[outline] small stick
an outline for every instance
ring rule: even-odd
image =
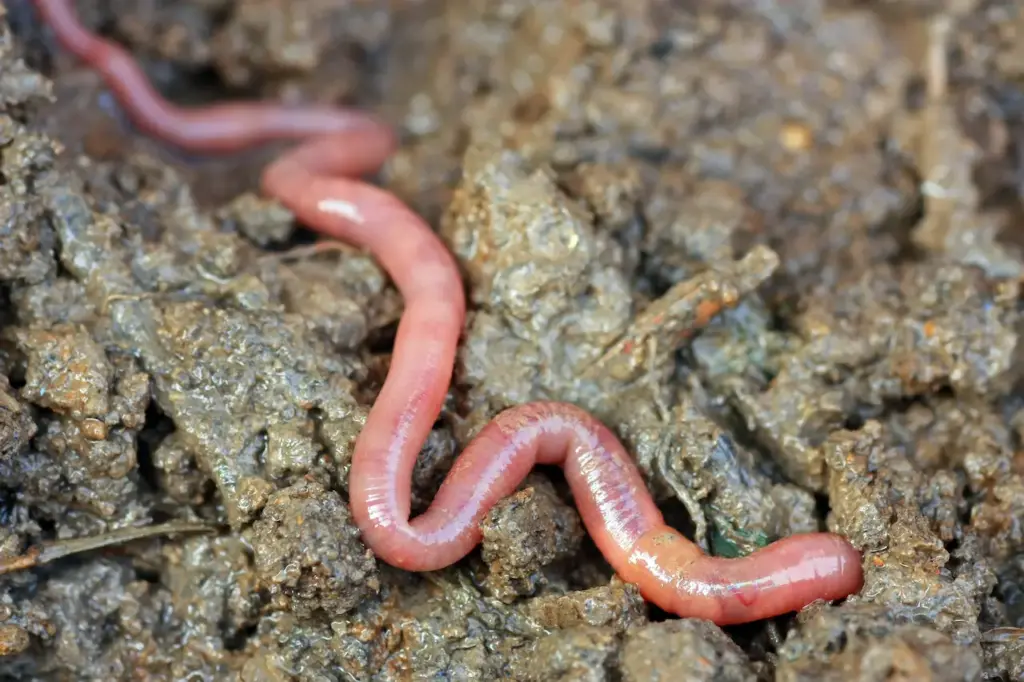
[[[358,254],[361,251],[344,242],[329,240],[323,240],[310,245],[296,247],[283,252],[264,254],[259,260],[266,262],[280,261],[284,262],[302,260],[327,253]]]
[[[948,58],[946,54],[951,27],[951,20],[947,15],[943,14],[934,18],[929,25],[928,31],[929,37],[927,53],[927,93],[930,101],[942,101],[947,95],[949,76]]]
[[[605,374],[621,381],[629,381],[645,368],[650,368],[652,361],[644,357],[652,347],[647,341],[654,338],[660,342],[654,346],[661,352],[661,358],[667,357],[711,322],[723,310],[736,306],[740,300],[769,278],[779,264],[779,257],[767,247],[757,246],[741,259],[726,268],[708,270],[677,284],[639,313],[629,330],[612,344],[597,360],[584,370],[585,375]]]
[[[0,575],[41,566],[71,555],[108,547],[146,538],[183,533],[211,533],[215,529],[206,523],[179,521],[140,527],[132,527],[115,530],[101,535],[63,540],[50,543],[45,543],[29,548],[24,554],[0,561]]]

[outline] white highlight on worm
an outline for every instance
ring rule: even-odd
[[[344,218],[354,223],[361,224],[365,224],[365,218],[356,206],[351,202],[340,199],[325,199],[318,202],[317,207],[319,211]]]

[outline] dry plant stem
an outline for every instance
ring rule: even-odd
[[[725,268],[706,271],[690,279],[678,283],[662,296],[648,305],[636,318],[627,332],[613,343],[594,363],[585,369],[585,375],[592,376],[599,373],[624,382],[633,380],[650,367],[668,359],[685,342],[711,323],[724,310],[735,307],[743,296],[754,290],[770,276],[779,265],[778,256],[767,247],[757,246],[740,260]]]
[[[948,46],[952,25],[949,16],[941,14],[929,20],[928,29],[928,42],[924,65],[927,91],[927,97],[922,115],[920,161],[925,218],[915,229],[916,237],[939,244],[945,243],[957,213],[969,199],[970,190],[962,185],[966,178],[958,165],[962,159],[959,150],[961,142],[956,112],[948,98],[949,83]]]
[[[215,531],[210,525],[203,523],[174,521],[166,523],[142,527],[122,528],[102,535],[64,540],[31,547],[24,554],[0,561],[0,575],[44,565],[68,556],[153,537],[177,534],[207,533]]]
[[[841,537],[823,532],[789,537],[741,559],[712,558],[665,524],[632,459],[609,429],[582,409],[565,403],[532,403],[506,410],[489,423],[458,458],[426,513],[410,521],[410,491],[414,463],[438,415],[448,390],[466,311],[462,281],[453,256],[429,226],[390,193],[354,179],[379,167],[391,151],[392,136],[372,126],[349,125],[366,119],[352,112],[286,113],[276,106],[188,111],[188,133],[175,129],[167,112],[179,116],[127,66],[125,55],[79,26],[66,2],[36,0],[60,41],[99,71],[140,127],[171,142],[179,139],[198,149],[236,148],[272,135],[308,134],[310,139],[268,166],[262,178],[263,191],[281,201],[301,222],[320,233],[370,251],[392,279],[406,301],[387,377],[355,446],[349,484],[351,509],[365,543],[384,562],[410,571],[429,571],[449,566],[467,555],[480,541],[479,521],[497,501],[513,492],[537,462],[563,466],[583,521],[600,550],[622,578],[637,585],[646,598],[679,616],[705,618],[720,624],[742,623],[794,611],[817,599],[841,599],[861,588],[860,554]]]
[[[1024,641],[1024,628],[1008,626],[1002,626],[993,628],[982,633],[981,640],[984,643],[1006,643],[1020,641]]]
[[[943,100],[946,96],[948,85],[948,64],[947,53],[949,36],[951,29],[951,19],[947,16],[941,15],[932,19],[928,28],[929,39],[927,53],[927,92],[929,100],[933,102]]]

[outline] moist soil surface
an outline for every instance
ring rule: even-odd
[[[1024,276],[1024,13],[1016,0],[881,1],[451,0],[330,2],[325,0],[74,1],[84,23],[134,52],[161,93],[184,106],[239,98],[331,103],[372,110],[396,128],[402,144],[376,179],[431,222],[460,261],[471,305],[450,398],[419,458],[413,481],[413,514],[425,510],[456,455],[503,408],[540,398],[576,402],[610,426],[635,458],[667,519],[712,554],[737,557],[791,533],[830,529],[864,552],[865,587],[840,604],[814,604],[800,613],[729,629],[661,612],[616,578],[586,534],[559,470],[538,469],[483,521],[483,545],[454,567],[431,574],[407,574],[378,561],[362,543],[346,503],[352,447],[384,378],[402,299],[374,260],[358,250],[309,251],[313,236],[257,190],[260,169],[281,145],[223,158],[192,158],[138,134],[96,75],[61,51],[26,0],[0,2],[0,641],[0,680],[323,682],[425,680],[621,681],[1024,680],[1024,410],[1020,291]]]

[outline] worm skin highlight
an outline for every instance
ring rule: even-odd
[[[814,601],[843,599],[862,586],[861,556],[844,538],[824,532],[791,536],[740,559],[707,557],[697,545],[666,525],[635,464],[613,433],[587,412],[571,404],[548,402],[529,403],[503,411],[460,454],[427,511],[410,521],[411,480],[416,459],[440,411],[449,386],[466,311],[462,281],[454,257],[426,223],[388,192],[351,178],[378,169],[393,148],[391,133],[361,114],[339,110],[294,110],[254,103],[183,111],[168,104],[151,88],[127,52],[84,30],[65,1],[33,0],[63,45],[98,70],[130,117],[147,133],[195,151],[229,151],[274,138],[312,137],[268,166],[262,177],[263,190],[290,208],[301,222],[319,232],[369,250],[395,283],[405,301],[387,377],[356,444],[349,481],[351,510],[365,543],[383,562],[411,571],[437,570],[459,561],[481,541],[480,521],[496,502],[513,492],[536,463],[562,466],[585,526],[606,559],[623,580],[636,584],[645,598],[677,616],[708,619],[720,625],[739,624],[796,611]]]

